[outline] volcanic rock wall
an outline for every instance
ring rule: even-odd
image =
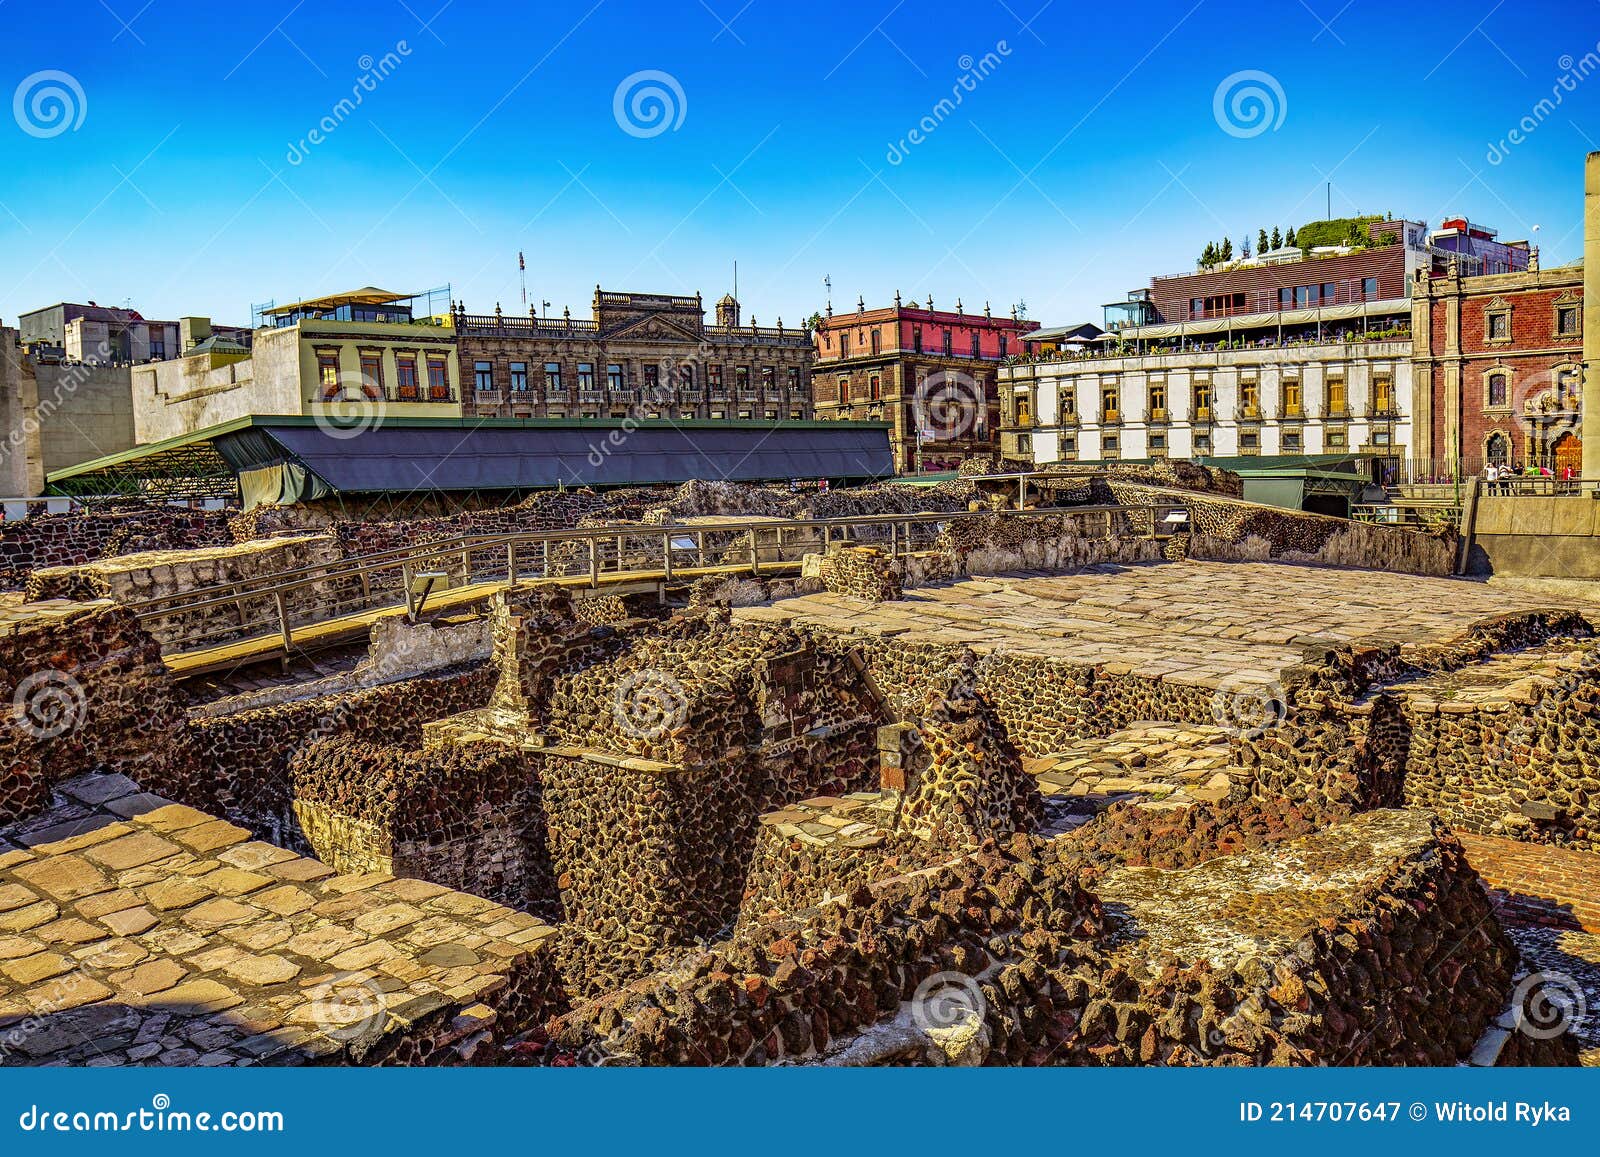
[[[283,538],[177,551],[159,551],[124,554],[91,563],[35,569],[27,584],[28,597],[33,600],[110,598],[125,603],[182,594],[204,587],[243,581],[280,571],[338,561],[337,545],[330,535]],[[276,605],[269,596],[151,620],[148,627],[163,645],[181,649],[262,633],[277,627]],[[290,623],[312,622],[363,605],[359,581],[349,580],[339,584],[321,582],[287,596]]]
[[[541,786],[520,750],[494,741],[418,750],[343,736],[314,742],[295,753],[289,768],[293,813],[299,824],[299,837],[321,861],[342,872],[374,872],[426,880],[554,920],[561,918],[546,845]]]
[[[37,810],[48,801],[52,783],[99,766],[142,778],[178,737],[183,721],[155,642],[128,612],[108,602],[46,605],[10,604],[0,618],[0,702],[10,715],[0,727],[0,820],[16,819]]]
[[[141,507],[126,510],[110,509],[91,512],[40,515],[19,520],[0,522],[0,589],[22,589],[34,568],[77,565],[130,552],[158,550],[181,550],[225,545],[231,541],[226,512],[193,510],[171,507]]]
[[[817,570],[823,589],[832,593],[842,594],[872,602],[896,601],[902,597],[899,568],[889,556],[876,547],[839,547],[820,557]]]
[[[424,723],[484,706],[494,685],[495,672],[487,665],[456,672],[395,682],[373,688],[247,710],[218,717],[192,718],[174,739],[168,757],[153,763],[141,774],[145,786],[169,798],[230,819],[277,843],[290,843],[297,826],[291,814],[290,761],[297,750],[321,738],[348,735],[376,742],[420,747]]]

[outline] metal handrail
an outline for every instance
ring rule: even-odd
[[[864,527],[888,527],[894,554],[913,548],[912,527],[995,516],[1035,518],[1104,515],[1108,518],[1139,511],[1166,511],[1185,506],[1181,501],[1129,506],[1109,505],[847,516],[813,519],[777,520],[750,519],[711,524],[664,524],[659,526],[631,523],[563,530],[456,536],[430,543],[381,551],[328,563],[313,564],[126,604],[129,610],[146,623],[215,608],[272,598],[286,638],[288,629],[284,595],[345,579],[363,579],[377,573],[398,569],[405,578],[403,601],[411,609],[410,576],[423,562],[460,555],[467,563],[463,578],[471,584],[471,556],[506,547],[507,582],[517,581],[516,552],[519,547],[539,545],[547,556],[548,547],[575,542],[589,544],[589,577],[594,587],[606,572],[600,567],[601,544],[618,546],[616,573],[624,573],[622,539],[661,538],[664,546],[663,574],[672,578],[672,538],[695,537],[697,554],[704,558],[706,535],[748,536],[751,570],[759,575],[762,561],[784,563],[798,560],[762,560],[762,534],[778,534],[777,549],[783,550],[782,536],[787,532],[822,531],[824,548],[832,542],[836,530]],[[1152,517],[1150,534],[1156,534],[1157,520]],[[553,577],[542,569],[539,578]]]

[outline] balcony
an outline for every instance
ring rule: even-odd
[[[1211,424],[1215,419],[1212,407],[1208,405],[1195,406],[1192,420],[1194,424]]]
[[[1101,411],[1100,422],[1101,426],[1114,425],[1120,425],[1123,420],[1122,410],[1118,409],[1110,409]]]
[[[1081,424],[1079,415],[1074,411],[1069,411],[1059,415],[1056,425],[1060,427],[1071,428],[1078,428]]]
[[[1325,420],[1348,420],[1353,416],[1347,404],[1325,404],[1319,416]]]
[[[1400,416],[1396,405],[1392,402],[1377,402],[1369,405],[1364,412],[1363,416],[1368,419],[1375,420],[1395,420]]]
[[[474,390],[474,401],[480,405],[497,405],[505,400],[505,391],[499,388],[493,387],[486,388],[480,387]]]
[[[1260,421],[1262,417],[1262,410],[1258,404],[1242,404],[1236,407],[1235,416],[1236,421]]]
[[[1170,411],[1165,407],[1148,407],[1145,412],[1145,423],[1152,425],[1165,425],[1170,423],[1171,419]]]
[[[1281,420],[1303,420],[1306,416],[1304,406],[1299,403],[1280,403],[1277,417]]]

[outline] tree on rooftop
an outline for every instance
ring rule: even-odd
[[[1282,236],[1278,227],[1276,225],[1273,229],[1270,240],[1271,245],[1271,249],[1275,250],[1281,248],[1283,243]]]
[[[1286,246],[1293,247],[1296,245],[1296,237],[1294,228],[1290,227],[1287,231],[1284,238],[1284,243]]]
[[[1256,251],[1259,253],[1267,252],[1269,248],[1269,241],[1267,231],[1263,228],[1258,231]]]
[[[1233,257],[1233,246],[1230,238],[1225,237],[1222,244],[1219,254],[1220,261],[1225,262],[1231,261]]]
[[[1212,242],[1208,241],[1203,250],[1199,262],[1201,267],[1208,268],[1216,264],[1218,258],[1216,245]]]

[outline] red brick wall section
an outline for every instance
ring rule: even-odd
[[[1498,907],[1512,920],[1542,924],[1600,934],[1600,858],[1591,853],[1526,843],[1518,840],[1457,832],[1471,864],[1494,892]]]

